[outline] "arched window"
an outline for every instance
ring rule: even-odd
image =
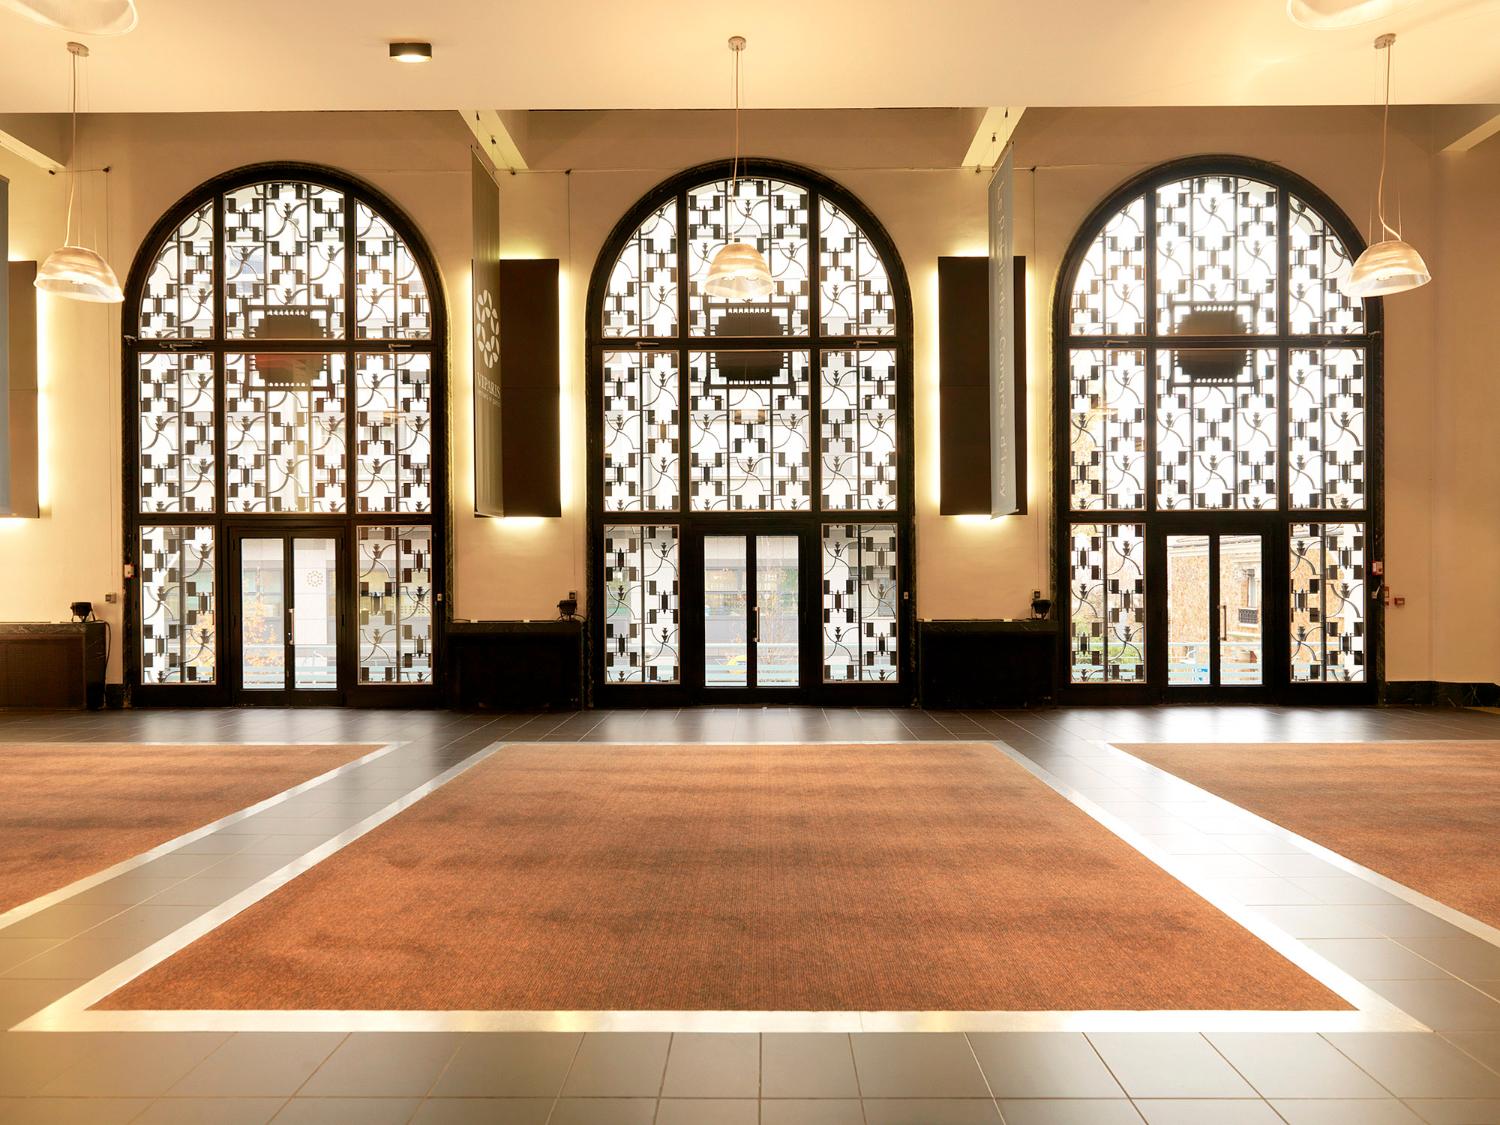
[[[394,206],[352,178],[310,165],[268,165],[243,169],[204,184],[165,215],[143,244],[130,275],[124,310],[126,556],[135,568],[127,610],[127,677],[138,700],[206,703],[418,699],[432,693],[443,581],[442,530],[446,505],[444,309],[436,270],[416,231]]]
[[[1380,306],[1342,296],[1336,281],[1363,246],[1353,225],[1315,188],[1273,165],[1228,157],[1204,157],[1160,167],[1122,187],[1085,222],[1064,261],[1055,308],[1059,592],[1068,633],[1065,679],[1072,698],[1251,698],[1370,697],[1375,678],[1373,563],[1380,559]]]
[[[911,479],[910,296],[902,266],[881,226],[859,202],[835,184],[802,168],[752,160],[731,186],[728,163],[695,169],[656,188],[619,223],[600,255],[590,289],[589,480],[593,676],[600,701],[672,702],[737,698],[900,700],[910,698]],[[702,291],[710,261],[722,245],[749,241],[764,255],[776,285],[769,297],[751,302],[713,298]]]

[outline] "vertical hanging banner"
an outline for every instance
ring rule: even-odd
[[[472,206],[472,319],[475,513],[479,515],[503,517],[502,414],[500,360],[500,261],[499,194],[496,182],[477,154],[471,154]]]
[[[1018,425],[1024,425],[1024,419],[1018,419],[1014,390],[1017,377],[1015,335],[1022,327],[1015,324],[1015,272],[1013,268],[1013,207],[1014,147],[1008,146],[990,182],[988,193],[990,327],[989,335],[990,403],[991,516],[1014,514],[1021,508],[1018,493]]]

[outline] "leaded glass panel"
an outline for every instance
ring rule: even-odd
[[[898,536],[896,524],[826,524],[822,529],[823,678],[825,682],[893,682],[899,679],[898,652],[899,623]]]
[[[409,247],[384,218],[363,203],[355,203],[356,337],[363,339],[430,339],[432,330],[430,303],[425,281],[417,262]]]
[[[896,315],[894,295],[885,264],[862,229],[848,214],[824,198],[820,203],[819,253],[822,331],[829,336],[892,336],[896,330]]]
[[[741,177],[732,187],[728,180],[713,181],[691,189],[687,194],[690,331],[692,335],[808,335],[810,318],[809,243],[811,236],[810,198],[806,188],[767,177]],[[739,241],[751,244],[763,254],[776,288],[764,302],[749,303],[705,296],[702,289],[712,259],[726,244]],[[763,324],[745,319],[758,315],[764,320],[765,330],[750,330]]]
[[[1176,351],[1165,349],[1157,353],[1157,505],[1164,510],[1264,509],[1277,507],[1278,440],[1276,351],[1268,349],[1209,349]],[[1203,376],[1204,356],[1212,377]]]
[[[1346,296],[1338,288],[1338,280],[1350,266],[1350,258],[1342,241],[1323,218],[1302,200],[1292,195],[1289,200],[1289,328],[1292,333],[1329,335],[1362,333],[1367,331],[1363,300]]]
[[[363,353],[354,358],[356,508],[361,513],[430,512],[432,504],[432,376],[430,353]]]
[[[344,385],[344,355],[336,353],[231,353],[225,357],[225,510],[232,513],[334,513],[347,511]]]
[[[230,192],[223,197],[225,333],[228,337],[264,339],[341,338],[345,333],[345,196],[335,189],[301,182],[275,181],[250,185]]]
[[[212,355],[197,353],[142,353],[138,356],[139,500],[142,514],[212,512],[215,506],[215,391]]]
[[[1291,636],[1290,641],[1291,679],[1295,682],[1364,682],[1366,678],[1366,529],[1363,523],[1292,524],[1290,531]]]
[[[670,337],[677,333],[678,273],[677,204],[675,198],[654,211],[636,230],[619,255],[610,273],[602,311],[602,332],[605,337]]]
[[[676,511],[679,505],[681,411],[679,407],[679,372],[676,352],[617,351],[605,353],[603,364],[603,507],[608,511]]]
[[[1074,349],[1070,354],[1070,502],[1072,510],[1128,510],[1144,508],[1146,480],[1146,405],[1147,385],[1144,353],[1138,350]]]
[[[756,353],[766,363],[749,378],[735,366],[736,354],[720,352],[690,352],[690,448],[691,508],[695,511],[802,511],[811,507],[810,389],[809,356],[804,350],[779,353]]]
[[[898,500],[897,419],[897,354],[889,348],[856,351],[829,351],[822,354],[820,429],[822,508],[829,511],[894,509]]]
[[[146,278],[139,311],[139,334],[144,339],[200,339],[213,335],[215,299],[213,208],[211,201],[195,211],[178,226],[159,251]]]
[[[1145,199],[1136,199],[1111,217],[1080,260],[1072,294],[1069,331],[1077,335],[1136,335],[1145,331],[1146,309]]]
[[[1124,523],[1073,524],[1070,529],[1068,572],[1071,613],[1071,681],[1075,683],[1124,683],[1146,681],[1146,630],[1144,525]]]
[[[1163,334],[1230,335],[1239,333],[1274,334],[1278,331],[1277,284],[1277,188],[1254,180],[1230,175],[1201,175],[1162,186],[1156,190],[1156,262],[1157,330]]]
[[[358,678],[361,684],[424,684],[432,681],[433,554],[432,527],[427,525],[373,526],[357,526]]]
[[[141,682],[148,684],[212,684],[216,677],[215,529],[207,526],[161,525],[140,528],[140,630]]]
[[[1288,388],[1289,435],[1288,466],[1290,507],[1298,509],[1359,509],[1366,506],[1365,437],[1367,380],[1364,348],[1292,349]]]
[[[605,619],[604,676],[609,683],[667,684],[679,681],[679,553],[678,528],[674,525],[604,525],[602,546]]]

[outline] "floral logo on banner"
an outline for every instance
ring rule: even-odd
[[[486,368],[493,369],[499,361],[499,317],[489,290],[485,290],[480,293],[476,302],[476,347]]]

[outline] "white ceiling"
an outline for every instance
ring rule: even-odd
[[[84,109],[101,112],[437,108],[693,108],[726,106],[730,97],[728,35],[746,35],[745,90],[750,106],[804,108],[1020,105],[1274,105],[1368,103],[1379,95],[1375,32],[1397,30],[1395,101],[1413,104],[1500,102],[1500,0],[1423,0],[1380,25],[1338,32],[1311,32],[1288,21],[1282,0],[768,0],[742,5],[702,0],[140,0],[140,25],[124,38],[92,38]],[[0,8],[0,113],[67,109],[67,35]],[[431,64],[406,66],[385,58],[388,39],[425,38],[435,45]]]

